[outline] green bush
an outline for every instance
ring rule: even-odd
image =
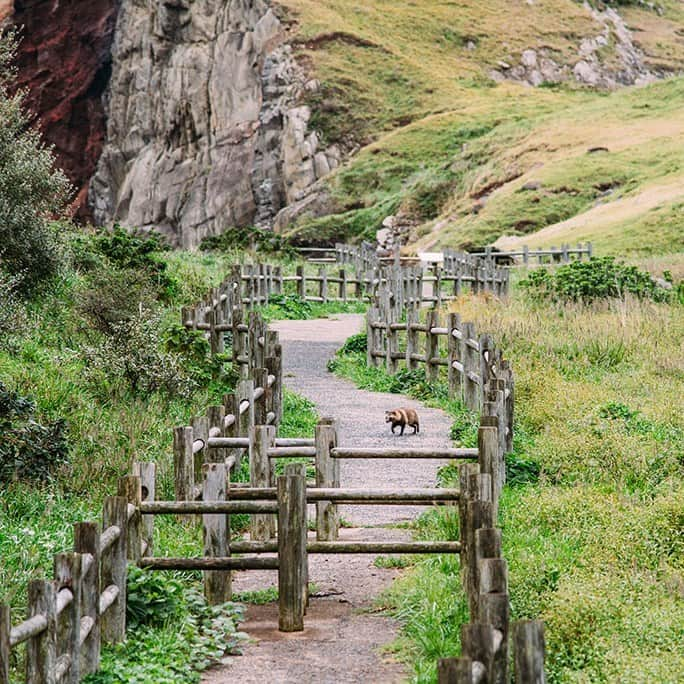
[[[313,317],[313,307],[309,302],[296,295],[274,295],[269,298],[269,319],[305,320]]]
[[[651,299],[655,301],[666,301],[672,298],[670,291],[659,288],[648,273],[640,270],[635,266],[630,266],[616,261],[614,257],[593,257],[587,261],[575,261],[559,267],[554,271],[539,268],[531,272],[526,279],[520,282],[521,286],[527,289],[529,293],[538,298],[564,302],[583,302],[588,303],[599,299],[620,298],[630,294],[642,299]]]
[[[13,92],[16,71],[13,66],[18,44],[16,32],[0,32],[0,261],[3,269],[17,278],[18,289],[24,293],[34,289],[56,274],[63,263],[63,251],[56,231],[49,218],[65,211],[72,188],[63,173],[54,167],[54,156],[51,149],[44,145],[38,131],[32,127],[30,114],[24,110],[24,91]]]
[[[68,450],[65,421],[60,419],[44,424],[39,423],[34,419],[35,403],[29,399],[9,390],[0,381],[0,433],[3,437],[0,441],[0,482],[6,483],[15,480],[45,481],[50,478],[56,467],[66,462],[68,457]]]
[[[286,238],[272,231],[262,229],[255,227],[244,228],[235,227],[227,230],[222,234],[205,238],[200,245],[200,249],[206,251],[219,251],[230,252],[238,250],[252,250],[264,253],[276,253],[281,256],[296,257],[297,253]]]
[[[159,626],[180,613],[183,603],[184,585],[178,580],[158,572],[144,570],[135,566],[130,565],[128,569],[127,588],[127,601],[126,608],[128,628],[133,629],[144,625]]]
[[[338,355],[342,355],[356,353],[366,353],[368,344],[367,333],[364,332],[355,334],[349,337],[338,351]]]

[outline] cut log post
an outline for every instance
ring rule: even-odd
[[[125,498],[128,504],[132,504],[136,510],[128,520],[127,541],[127,559],[131,560],[135,564],[139,563],[141,556],[142,540],[143,536],[142,531],[142,517],[140,511],[140,506],[142,498],[140,477],[132,475],[119,478],[118,485],[118,496]]]
[[[307,531],[306,508],[306,479],[302,471],[302,465],[298,471],[290,467],[299,464],[291,464],[286,475],[279,477],[277,482],[279,521],[278,546],[279,570],[278,578],[279,596],[279,630],[285,632],[303,631],[306,600],[305,585],[308,580],[306,543]]]
[[[490,499],[492,503],[492,514],[495,522],[498,517],[498,503],[500,494],[502,487],[501,475],[498,461],[499,451],[499,447],[498,428],[491,426],[481,426],[478,431],[478,450],[479,454],[478,459],[481,473],[490,475],[491,481],[491,488]]]
[[[461,625],[461,644],[463,654],[474,661],[478,661],[484,665],[485,671],[485,677],[483,681],[487,682],[491,682],[492,665],[495,647],[496,637],[494,628],[488,624],[476,622],[472,623]]]
[[[212,405],[207,408],[207,413],[208,425],[207,436],[210,429],[218,429],[220,432],[220,436],[223,436],[223,430],[225,415],[225,406],[222,404],[218,405]],[[225,461],[227,455],[225,449],[207,449],[207,462],[222,463]],[[200,472],[195,481],[202,482],[203,478],[203,472],[202,468],[204,461],[200,465]],[[201,435],[193,435],[193,439],[201,438]]]
[[[475,665],[471,658],[463,657],[459,658],[449,658],[438,660],[438,684],[472,684],[477,681]]]
[[[28,592],[28,616],[44,615],[47,623],[44,631],[28,640],[26,648],[26,681],[32,684],[55,684],[55,670],[57,658],[57,640],[56,587],[54,581],[34,580],[29,583]],[[0,683],[9,684],[8,673],[3,669],[2,644],[2,625],[0,625]],[[99,665],[99,630],[97,636],[97,652]],[[9,629],[7,635],[7,656],[9,656]],[[88,640],[83,648],[89,648]],[[2,611],[0,607],[0,620],[2,617]],[[92,670],[85,670],[84,674]]]
[[[320,267],[318,272],[320,280],[319,281],[319,296],[322,303],[327,303],[328,299],[328,290],[327,271],[325,267]]]
[[[252,488],[272,488],[272,469],[268,451],[275,446],[275,426],[256,425],[250,431],[250,483]],[[272,515],[266,514],[253,515],[251,530],[251,538],[256,541],[267,541],[275,536],[275,521]]]
[[[140,477],[141,487],[141,501],[146,503],[155,501],[156,491],[156,464],[153,462],[134,462],[132,471],[133,475]],[[145,549],[142,555],[152,555],[153,548],[154,526],[154,515],[142,515],[142,533],[143,545]]]
[[[226,394],[223,398],[223,402],[225,410],[226,416],[234,416],[234,421],[223,429],[223,436],[230,438],[238,437],[239,429],[239,401],[236,394]],[[242,447],[241,448],[226,449],[226,458],[230,459],[232,456],[235,460],[235,472],[240,469],[243,451]]]
[[[301,300],[305,300],[307,293],[306,278],[304,266],[297,266],[296,270],[297,282],[297,292],[298,296]]]
[[[331,450],[337,447],[338,433],[338,425],[336,420],[331,418],[323,418],[317,425],[315,431],[316,461],[316,485],[320,488],[340,488],[340,460],[331,457]],[[328,501],[320,501],[316,503],[317,527],[317,541],[334,541],[338,538],[339,528],[339,517],[336,503]]]
[[[475,331],[474,326],[471,322],[462,323],[462,333],[463,337],[462,341],[461,350],[463,355],[464,379],[464,402],[469,409],[475,411],[480,408],[480,403],[481,391],[480,386],[473,376],[479,372],[479,353],[469,345],[467,341],[475,339]]]
[[[436,310],[428,312],[427,317],[426,326],[427,330],[426,335],[427,339],[426,350],[426,377],[428,382],[431,383],[438,381],[440,367],[437,363],[433,363],[433,359],[439,358],[439,335],[433,333],[431,329],[439,327],[440,318],[439,311]]]
[[[254,419],[254,384],[253,380],[249,379],[240,382],[237,387],[237,395],[239,399],[238,407],[242,402],[247,401],[249,405],[246,411],[242,412],[238,411],[238,436],[243,437],[249,437],[251,428],[255,424]]]
[[[80,670],[82,675],[98,671],[100,660],[100,630],[99,599],[101,591],[100,582],[100,535],[97,523],[91,522],[82,522],[74,524],[74,551],[80,554],[88,554],[93,558],[90,567],[82,574],[81,613],[82,618],[88,618],[91,622],[90,630],[81,647],[81,665]]]
[[[196,416],[191,419],[191,426],[193,430],[193,443],[200,439],[204,444],[203,448],[195,452],[194,457],[194,465],[193,470],[195,482],[200,482],[202,477],[202,465],[210,459],[210,451],[207,446],[209,437],[210,421],[209,416]]]
[[[54,556],[54,575],[58,591],[63,588],[68,588],[73,597],[72,601],[68,604],[57,618],[57,647],[60,659],[68,668],[61,678],[57,675],[56,679],[71,684],[79,684],[81,679],[80,662],[81,607],[82,603],[82,555],[78,553],[62,553]]]
[[[192,427],[182,427],[174,428],[173,450],[174,456],[175,496],[176,500],[181,501],[191,500],[193,496],[194,486],[194,473],[193,434]]]
[[[520,621],[513,624],[515,676],[515,684],[546,684],[546,679],[544,667],[545,646],[544,625],[543,621]]]
[[[125,640],[126,612],[126,595],[127,563],[126,559],[128,519],[128,503],[124,497],[106,497],[104,501],[103,520],[103,531],[112,526],[118,527],[120,532],[118,537],[109,548],[102,553],[101,566],[101,585],[103,590],[110,586],[115,586],[118,590],[117,597],[109,608],[101,617],[101,629],[102,639],[108,643],[117,643]]]
[[[230,535],[230,527],[229,516],[225,514],[206,514],[202,516],[204,544],[204,555],[208,557],[227,557],[230,553],[228,542]],[[203,501],[225,501],[227,497],[227,491],[229,487],[229,472],[225,463],[208,463],[203,466]],[[219,605],[231,599],[231,578],[230,571],[205,571],[204,576],[204,586],[205,596],[209,605]]]
[[[448,363],[448,378],[449,394],[450,398],[463,398],[463,372],[457,368],[454,364],[462,364],[461,349],[460,341],[454,334],[454,332],[460,332],[460,316],[456,313],[451,313],[448,318],[447,333]]]
[[[418,311],[412,309],[407,312],[406,344],[406,355],[405,360],[407,368],[414,369],[418,367],[418,361],[413,357],[419,353],[419,337],[417,327],[419,324],[419,315]]]
[[[255,425],[267,425],[267,416],[269,409],[272,391],[268,384],[268,370],[265,368],[254,368],[253,373],[255,388],[262,388],[263,392],[259,398],[255,400],[254,415]]]
[[[339,272],[339,284],[338,297],[342,302],[346,303],[348,298],[347,273],[346,269],[342,268]]]
[[[275,417],[274,425],[279,426],[282,416],[282,349],[280,344],[276,344],[273,350],[273,355],[266,358],[265,362],[268,375],[274,376],[275,380],[270,389],[270,402],[268,411],[272,411]]]
[[[476,493],[471,490],[471,483],[479,472],[479,465],[474,463],[466,463],[459,465],[459,485],[460,489],[459,508],[459,523],[461,550],[460,558],[461,576],[462,585],[466,591],[470,584],[469,579],[469,569],[471,565],[470,558],[474,555],[475,551],[472,545],[468,528],[468,523],[467,506],[469,501],[476,497]]]

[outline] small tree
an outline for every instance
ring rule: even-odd
[[[16,69],[13,64],[17,49],[18,41],[15,31],[0,32],[0,268],[18,278],[18,288],[26,292],[56,273],[60,263],[61,250],[50,220],[65,212],[72,189],[70,183],[61,170],[55,168],[55,159],[52,149],[43,144],[39,132],[30,125],[30,117],[24,107],[25,91],[12,92],[16,81]]]

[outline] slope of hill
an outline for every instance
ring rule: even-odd
[[[683,169],[681,108],[684,103],[684,85],[678,78],[655,82],[657,76],[680,72],[684,63],[683,11],[681,3],[665,3],[652,9],[643,4],[620,8],[620,15],[603,5],[598,9],[570,1],[448,3],[398,2],[363,5],[342,0],[314,3],[307,0],[287,0],[292,19],[297,21],[300,56],[313,68],[322,85],[311,98],[313,124],[327,144],[337,144],[353,153],[349,162],[314,188],[314,193],[287,211],[280,227],[303,239],[331,239],[373,235],[386,216],[399,212],[414,227],[413,237],[422,247],[437,244],[469,247],[490,242],[502,235],[523,236],[588,211],[598,204],[641,193],[652,199],[621,206],[619,217],[607,223],[588,216],[589,229],[578,231],[566,225],[563,240],[595,238],[600,248],[626,248],[622,227],[639,253],[682,249],[677,222],[677,191],[667,192]],[[661,236],[653,236],[653,222],[666,224]]]

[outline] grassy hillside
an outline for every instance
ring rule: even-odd
[[[514,452],[507,460],[508,481],[500,503],[500,521],[509,573],[512,617],[516,619],[542,618],[546,625],[548,682],[676,683],[684,674],[681,644],[684,607],[681,590],[684,573],[684,491],[681,477],[684,466],[684,406],[682,402],[684,322],[681,303],[656,303],[631,299],[590,304],[553,304],[532,300],[517,288],[508,302],[464,295],[450,308],[492,334],[514,366],[516,389]],[[409,561],[416,563],[382,601],[405,625],[395,653],[413,664],[416,682],[434,682],[436,659],[460,654],[460,624],[467,619],[467,602],[462,592],[457,558],[439,557]],[[477,445],[477,417],[468,413],[459,402],[447,400],[446,382],[427,384],[417,371],[389,378],[382,369],[367,368],[364,353],[337,358],[334,369],[365,387],[411,393],[450,412],[454,418],[452,436],[463,446]],[[427,513],[416,524],[416,535],[429,539],[458,539],[458,524],[448,509]],[[453,486],[456,470],[452,467],[442,470],[442,485]]]
[[[600,34],[601,26],[579,2],[556,0],[528,3],[476,2],[451,3],[409,2],[358,3],[342,0],[288,0],[285,4],[296,22],[301,55],[321,82],[321,91],[313,97],[314,124],[326,142],[361,150],[326,181],[340,212],[317,220],[301,219],[295,233],[314,240],[373,235],[386,215],[400,211],[415,221],[418,246],[448,245],[469,247],[491,242],[503,235],[524,236],[575,217],[577,223],[563,224],[551,235],[539,235],[539,243],[594,239],[599,251],[670,252],[682,249],[682,228],[677,216],[682,199],[679,182],[684,174],[683,127],[679,113],[684,103],[684,85],[679,79],[607,93],[570,83],[536,88],[510,83],[496,84],[489,76],[499,63],[518,64],[525,48],[548,52],[558,64],[574,65],[582,39]],[[681,3],[666,2],[656,11],[629,3],[620,8],[649,69],[678,71],[684,66],[683,11]],[[607,68],[616,60],[614,40],[603,49],[602,58]],[[664,226],[654,236],[653,225]],[[608,149],[588,154],[589,148]]]

